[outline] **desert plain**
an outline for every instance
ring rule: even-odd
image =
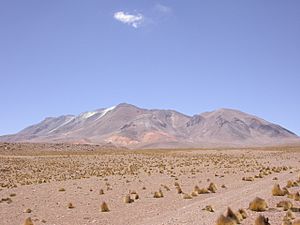
[[[189,225],[240,224],[247,225],[258,224],[257,218],[261,215],[268,219],[268,223],[258,223],[272,225],[295,224],[300,217],[300,147],[294,146],[288,146],[261,148],[173,149],[138,150],[118,149],[108,147],[104,148],[96,145],[0,143],[0,225],[42,225],[40,224],[59,225],[87,225],[91,224],[104,225]],[[256,210],[248,204],[258,197],[264,201],[263,208]],[[227,215],[228,207],[232,210],[234,215]],[[224,222],[219,221],[222,214]]]

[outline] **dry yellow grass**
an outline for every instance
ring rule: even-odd
[[[262,215],[259,215],[256,219],[254,225],[270,225],[269,220],[269,219]]]
[[[127,204],[134,202],[133,198],[132,200],[130,194],[127,194],[123,199],[124,204],[125,203],[129,203]]]
[[[296,220],[291,224],[294,225],[300,225],[300,219],[298,219]]]
[[[248,217],[247,212],[243,209],[239,209],[238,211],[242,216],[243,219],[246,219]]]
[[[236,221],[237,224],[240,224],[241,222],[242,217],[238,218],[240,217],[235,214],[237,213],[234,213],[230,207],[228,207],[226,215],[227,218],[231,218],[232,220]]]
[[[208,188],[209,191],[213,193],[216,193],[217,189],[217,188],[215,184],[211,182]]]
[[[236,221],[230,218],[226,217],[223,215],[222,215],[217,219],[216,224],[217,225],[237,225]]]
[[[268,206],[265,200],[261,198],[257,197],[251,202],[250,201],[249,208],[250,210],[254,211],[263,212],[261,211],[266,211],[268,207]]]
[[[281,189],[279,184],[275,184],[272,189],[272,195],[275,196],[283,196],[287,194],[287,192]]]
[[[186,193],[184,194],[183,194],[182,198],[185,199],[192,199],[192,196]]]
[[[25,219],[24,225],[34,225],[32,221],[31,217],[29,217]]]
[[[110,211],[106,202],[102,202],[101,206],[100,207],[100,211],[103,212],[109,212]]]
[[[209,211],[210,212],[214,212],[214,210],[212,206],[210,205],[205,206],[202,210]]]
[[[284,201],[280,201],[279,204],[278,202],[276,206],[278,207],[282,207],[284,210],[285,211],[292,208],[293,206],[292,202],[287,200],[282,200]]]
[[[75,208],[75,207],[72,203],[68,203],[68,208],[71,209]]]

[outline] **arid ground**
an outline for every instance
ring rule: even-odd
[[[0,143],[0,225],[23,225],[29,216],[34,224],[65,225],[85,225],[89,224],[106,225],[177,225],[181,224],[192,225],[214,225],[222,213],[225,217],[229,206],[237,216],[238,209],[244,209],[247,215],[244,219],[240,218],[240,224],[251,225],[260,214],[268,218],[271,225],[283,225],[283,220],[292,222],[300,218],[300,176],[300,147],[283,147],[259,149],[220,149],[150,150],[102,149],[96,146],[59,144],[16,144]],[[257,197],[264,199],[267,206],[263,208],[261,212],[251,210],[248,204]],[[283,208],[276,205],[281,201],[287,206]],[[105,208],[103,202],[107,204],[109,212],[102,212]],[[280,188],[272,191],[275,184],[279,184]],[[286,217],[287,212],[292,215]],[[232,215],[230,220],[235,221]]]

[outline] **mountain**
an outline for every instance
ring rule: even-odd
[[[221,109],[196,115],[191,117],[172,110],[143,109],[129,104],[123,103],[113,107],[82,113],[78,116],[72,115],[66,115],[58,117],[49,117],[37,124],[28,127],[16,134],[3,136],[0,137],[0,141],[4,142],[64,142],[73,143],[104,144],[111,143],[115,145],[136,148],[185,147],[235,146],[256,146],[284,144],[298,142],[300,138],[290,131],[278,125],[271,123],[252,115],[237,110],[229,109]]]

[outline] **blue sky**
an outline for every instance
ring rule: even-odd
[[[0,123],[0,134],[14,133],[29,125],[36,123],[48,116],[56,116],[64,114],[77,114],[81,112],[114,105],[124,102],[147,108],[161,108],[174,109],[190,115],[225,107],[238,109],[258,116],[283,126],[300,135],[300,0],[283,0],[222,0],[160,1],[138,0],[133,1],[71,0],[0,0],[0,94],[1,98]]]

